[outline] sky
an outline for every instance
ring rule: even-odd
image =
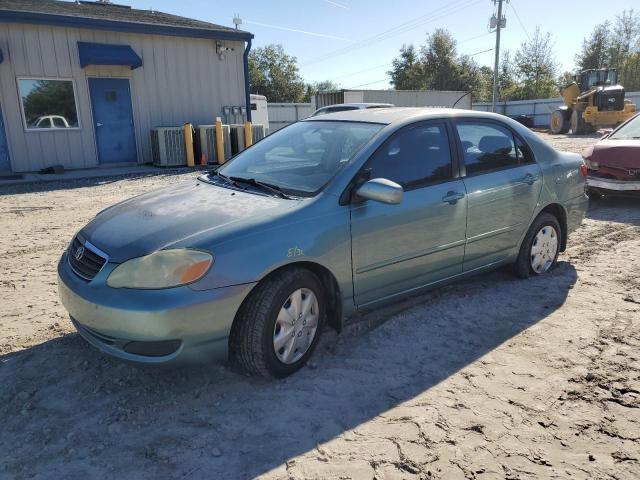
[[[387,72],[403,44],[423,45],[428,34],[439,27],[448,29],[458,43],[458,53],[470,55],[481,65],[493,66],[495,35],[488,33],[488,20],[496,9],[492,0],[202,0],[114,0],[114,3],[128,4],[135,8],[158,10],[232,27],[235,13],[244,21],[240,28],[254,33],[253,47],[258,47],[273,43],[281,43],[287,53],[296,57],[301,75],[306,82],[332,80],[343,88],[390,89]],[[551,32],[557,61],[561,71],[573,71],[575,54],[579,51],[583,38],[589,35],[595,25],[625,9],[638,8],[637,0],[611,0],[607,2],[592,0],[510,0],[502,10],[507,19],[506,28],[502,31],[501,50],[515,51],[539,26],[542,32]]]

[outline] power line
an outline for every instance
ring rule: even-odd
[[[531,38],[526,28],[520,18],[512,2],[508,3],[515,15],[521,27],[529,40],[531,40]]]
[[[391,67],[393,62],[388,62],[383,64],[352,72],[334,77],[331,80],[335,80],[362,73],[384,67]],[[461,40],[457,44],[465,43],[465,42],[473,40],[491,35],[491,33],[483,33],[483,34]],[[478,54],[487,52],[493,50],[493,48],[468,55],[469,56],[473,56]]]
[[[335,77],[333,77],[333,81],[334,80],[358,74],[384,67],[391,67],[392,65],[391,63],[387,62],[387,63],[361,70],[342,75]]]
[[[391,78],[388,74],[385,78],[375,81],[362,84],[347,88],[347,90],[355,89],[357,88],[366,86],[378,83],[385,81],[387,81]]]
[[[377,83],[379,83],[383,81],[391,79],[391,75],[387,75],[384,79],[382,79],[354,86],[347,89],[348,90],[370,85]],[[493,48],[489,48],[489,49],[484,50],[467,55],[469,57],[473,57],[473,56],[492,51],[494,50]],[[350,75],[358,73],[362,73],[364,70],[359,72],[354,72]],[[371,68],[366,70],[369,70],[371,70],[375,68],[380,68],[378,67],[373,67]],[[335,78],[341,78],[339,77],[335,77],[334,79],[335,81]]]
[[[451,4],[441,7],[421,16],[409,21],[405,22],[380,33],[362,40],[353,44],[315,58],[301,64],[301,66],[319,62],[342,55],[403,33],[409,30],[414,29],[422,25],[439,19],[457,12],[462,9],[467,8],[474,4],[478,3],[482,0],[454,0]]]

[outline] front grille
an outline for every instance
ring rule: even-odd
[[[83,242],[76,236],[73,240],[68,250],[68,260],[72,269],[77,275],[86,280],[92,280],[107,262],[107,258],[97,251],[92,245],[87,242]]]

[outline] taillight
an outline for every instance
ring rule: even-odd
[[[586,178],[588,173],[588,171],[587,166],[585,161],[583,160],[582,164],[581,165],[581,170],[582,176]]]

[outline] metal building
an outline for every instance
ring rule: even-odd
[[[0,171],[24,172],[35,171],[51,165],[62,165],[66,168],[86,168],[152,162],[150,129],[162,126],[178,126],[188,122],[195,124],[210,124],[223,114],[223,107],[235,106],[251,119],[247,58],[253,35],[244,31],[150,10],[139,10],[105,1],[0,0]]]

